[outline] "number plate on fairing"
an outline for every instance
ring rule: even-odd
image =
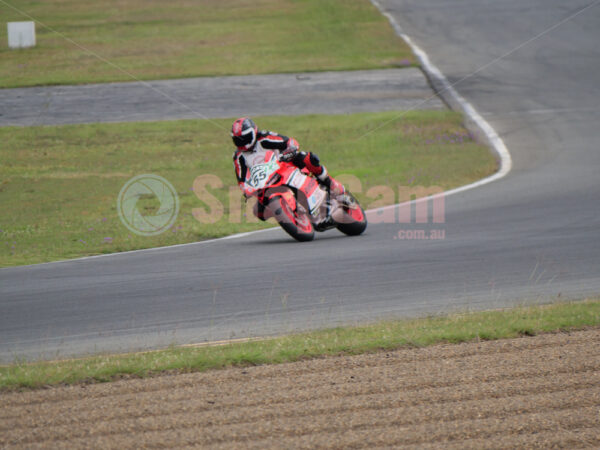
[[[255,189],[263,189],[266,185],[272,174],[278,170],[279,166],[278,162],[275,160],[271,160],[270,162],[261,164],[254,165],[251,169],[249,178],[247,182],[248,185]]]

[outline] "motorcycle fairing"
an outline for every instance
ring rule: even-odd
[[[303,192],[306,197],[306,201],[310,214],[313,216],[326,198],[326,193],[321,189],[319,189],[318,183],[313,178],[306,175],[299,170],[297,168],[289,177],[286,184],[297,189],[298,192]]]

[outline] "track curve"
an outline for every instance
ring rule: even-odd
[[[507,144],[513,158],[513,171],[500,181],[446,198],[444,228],[446,239],[433,241],[394,239],[404,224],[370,224],[365,235],[352,239],[331,231],[304,245],[291,242],[279,229],[237,238],[60,263],[0,270],[2,303],[0,357],[6,361],[16,354],[32,357],[76,354],[91,351],[113,351],[167,345],[173,343],[266,334],[375,318],[442,312],[458,308],[490,308],[560,297],[580,297],[600,292],[600,188],[598,143],[600,116],[600,87],[596,81],[600,60],[600,2],[540,0],[525,5],[515,0],[484,2],[476,0],[389,0],[380,2],[453,83],[458,91],[482,113]],[[521,45],[590,4],[595,6],[526,44]],[[488,64],[516,48],[509,56]]]

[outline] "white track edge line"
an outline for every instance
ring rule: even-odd
[[[193,242],[156,247],[119,252],[95,255],[87,256],[76,258],[32,264],[0,268],[0,273],[5,270],[17,269],[30,267],[73,262],[92,259],[96,259],[106,257],[112,257],[134,253],[155,251],[187,246],[208,244],[224,240],[231,240],[268,231],[280,229],[277,225],[269,228],[239,233],[218,238]]]
[[[448,96],[445,100],[450,104],[456,103],[463,112],[483,133],[493,151],[498,155],[500,162],[499,170],[490,176],[469,184],[432,196],[433,198],[444,195],[444,197],[476,188],[500,179],[507,175],[512,168],[512,158],[503,141],[492,127],[465,98],[458,93],[443,74],[430,60],[427,54],[406,35],[393,16],[382,8],[377,0],[370,0],[373,5],[387,18],[397,35],[403,39],[420,61],[423,69],[429,77],[435,80],[442,88],[437,94],[443,97]],[[381,211],[416,202],[425,200],[430,197],[424,198],[376,209]]]
[[[370,0],[373,5],[386,17],[399,37],[403,39],[420,61],[425,72],[443,86],[443,91],[437,93],[442,97],[444,92],[460,105],[462,112],[474,122],[484,134],[490,145],[497,154],[500,160],[500,167],[498,171],[490,176],[472,183],[431,196],[383,207],[367,210],[366,213],[375,213],[441,196],[445,197],[479,187],[502,178],[509,173],[512,167],[512,160],[510,154],[503,141],[489,123],[478,113],[474,107],[457,92],[438,68],[431,63],[427,54],[410,39],[403,31],[392,15],[385,11],[376,0]],[[4,268],[0,270],[12,269],[62,263],[122,255],[140,252],[146,252],[186,246],[214,243],[218,241],[235,239],[268,231],[278,230],[279,226],[265,229],[241,233],[209,240],[127,251],[123,252],[89,256],[72,259]]]

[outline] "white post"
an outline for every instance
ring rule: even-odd
[[[8,46],[12,49],[32,47],[36,45],[35,24],[32,20],[25,22],[10,22],[7,24],[8,28]]]

